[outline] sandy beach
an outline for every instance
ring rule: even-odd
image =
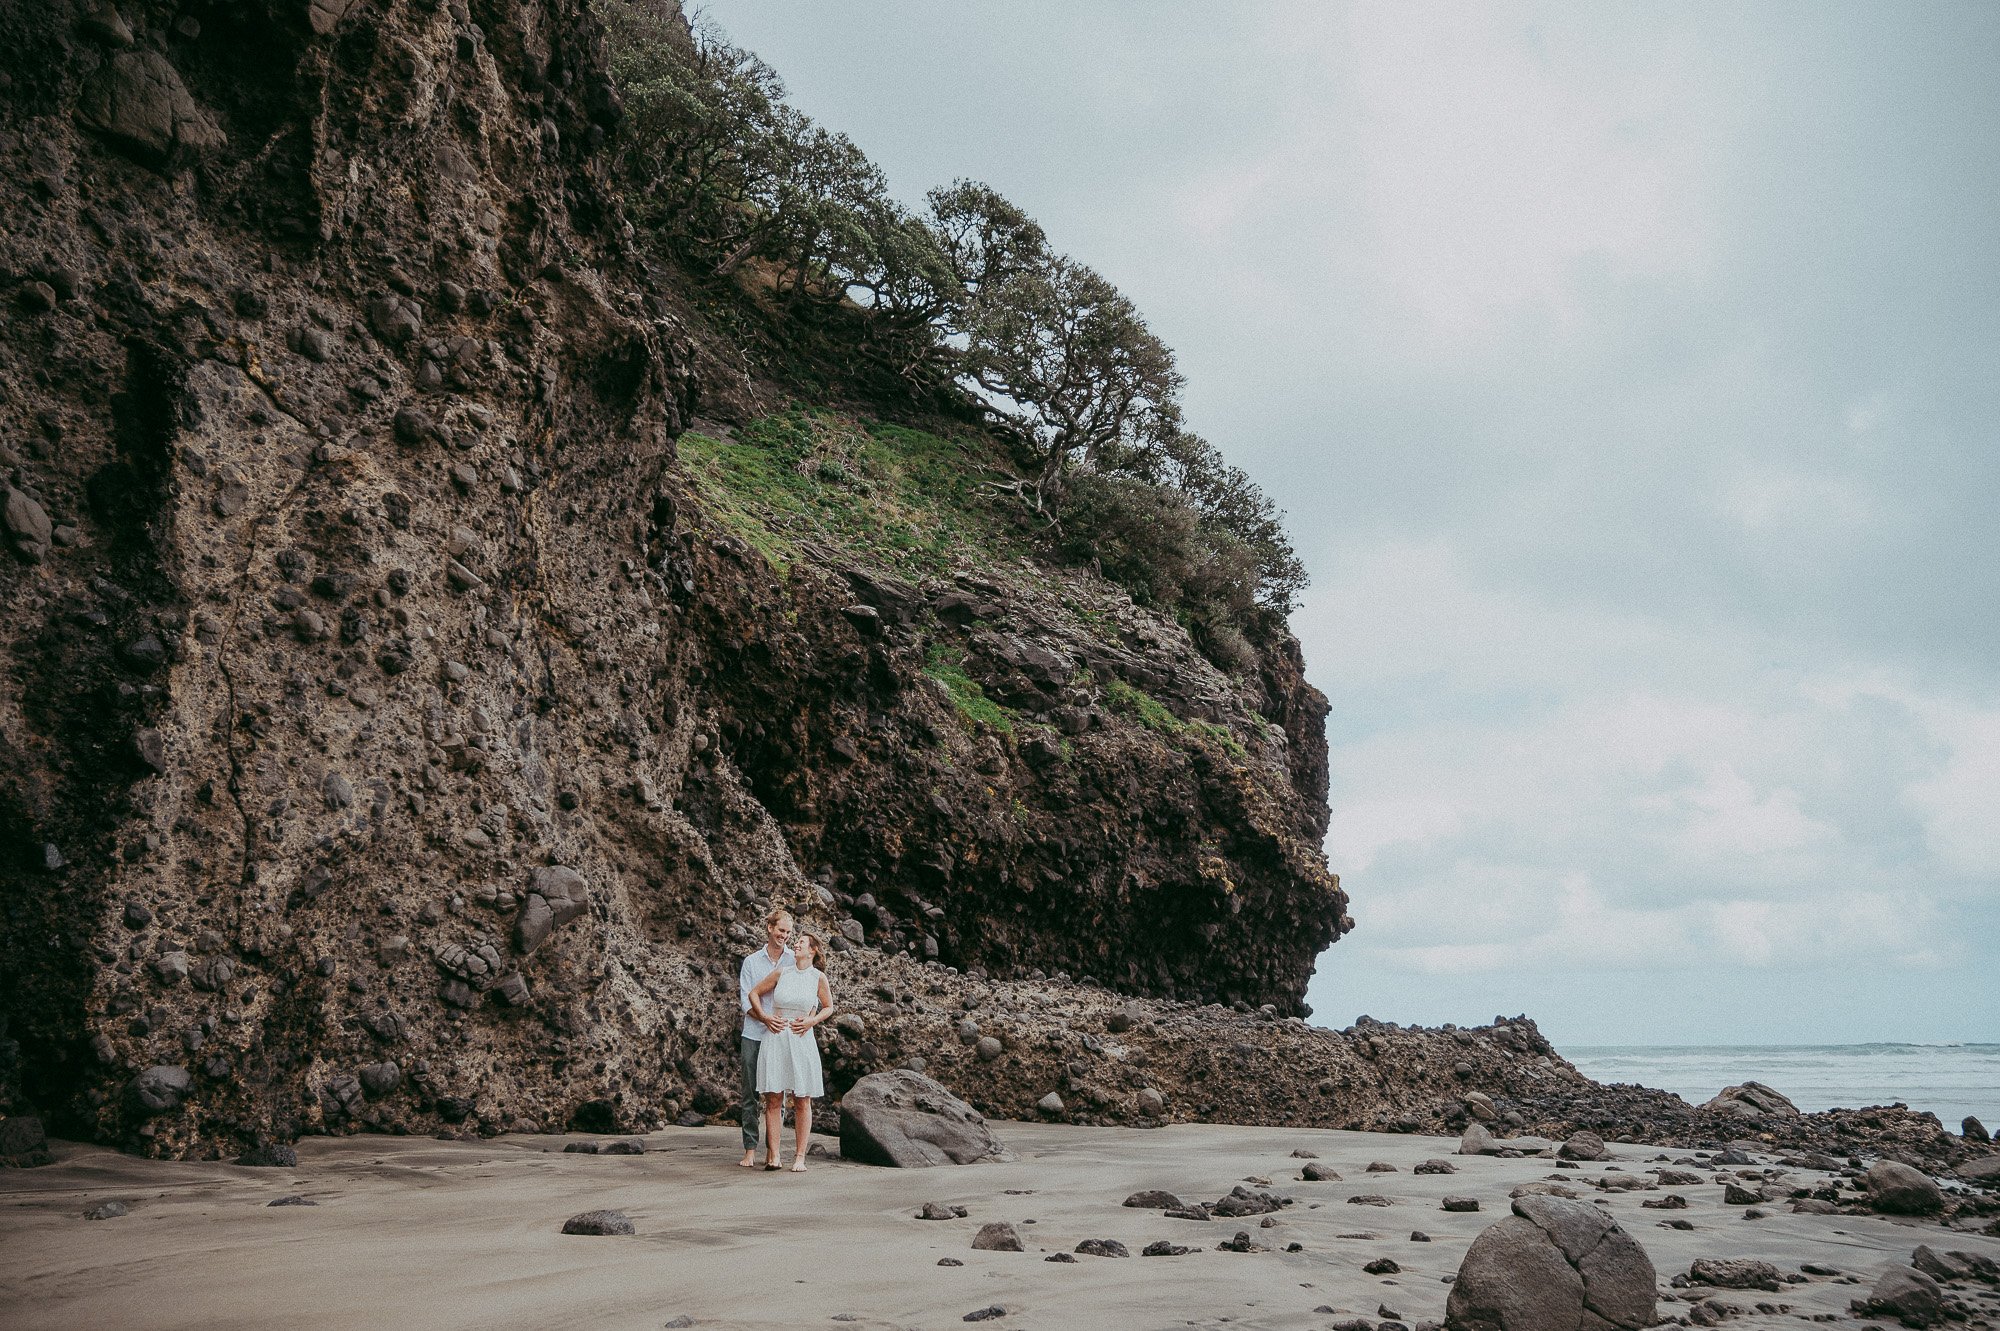
[[[1615,1160],[1558,1172],[1552,1159],[1453,1156],[1454,1138],[1200,1125],[1149,1131],[998,1122],[1015,1162],[922,1170],[879,1169],[816,1157],[807,1175],[738,1170],[735,1130],[708,1127],[651,1134],[643,1156],[564,1154],[576,1137],[527,1136],[472,1143],[364,1136],[302,1140],[296,1169],[143,1160],[94,1146],[59,1143],[55,1165],[0,1175],[0,1308],[9,1327],[261,1327],[307,1319],[317,1327],[772,1327],[825,1324],[909,1328],[958,1326],[969,1312],[999,1306],[1002,1327],[1329,1327],[1344,1319],[1442,1321],[1449,1278],[1475,1235],[1507,1214],[1510,1188],[1554,1176],[1582,1192],[1608,1169],[1639,1174],[1660,1151],[1614,1145]],[[1811,1262],[1861,1279],[1814,1275],[1779,1292],[1722,1291],[1740,1329],[1790,1327],[1818,1314],[1849,1320],[1848,1303],[1921,1242],[2000,1257],[2000,1240],[1872,1216],[1793,1214],[1779,1206],[1750,1221],[1703,1169],[1703,1184],[1601,1195],[1601,1202],[1649,1252],[1663,1289],[1697,1257],[1760,1258],[1788,1274]],[[1188,1221],[1120,1205],[1133,1191],[1158,1188],[1210,1203],[1246,1179],[1296,1200],[1262,1228],[1259,1219]],[[567,1217],[600,1207],[625,1211],[638,1231],[628,1238],[561,1234]],[[988,1221],[1013,1223],[1026,1252],[973,1251],[972,1237]],[[1047,1260],[1089,1238],[1117,1239],[1133,1257]],[[1342,1180],[1302,1182],[1296,1150],[1311,1151]],[[963,1220],[916,1220],[926,1201],[966,1208]],[[1162,1238],[1195,1249],[1184,1256],[1141,1257],[1143,1246]],[[127,1204],[130,1215],[91,1222],[82,1213],[109,1199]],[[1241,1229],[1269,1252],[1217,1251]],[[1479,1213],[1441,1211],[1446,1194],[1477,1197]],[[1428,1158],[1450,1159],[1456,1173],[1417,1175],[1412,1167]],[[1642,1209],[1668,1191],[1686,1197],[1686,1210]],[[1385,1257],[1401,1270],[1371,1275],[1362,1268]],[[269,1206],[292,1194],[317,1205]],[[1391,1205],[1351,1204],[1370,1193]],[[1662,1301],[1662,1317],[1690,1309]]]

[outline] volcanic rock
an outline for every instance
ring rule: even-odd
[[[1871,1167],[1865,1176],[1868,1204],[1872,1209],[1889,1214],[1916,1215],[1930,1214],[1943,1209],[1943,1195],[1937,1184],[1921,1171],[1896,1161],[1882,1160]]]
[[[1448,1295],[1446,1326],[1461,1331],[1550,1331],[1579,1325],[1587,1315],[1619,1329],[1655,1325],[1655,1271],[1643,1249],[1608,1216],[1591,1204],[1542,1197],[1516,1199],[1513,1216],[1481,1232],[1468,1250]]]
[[[1010,1155],[993,1136],[983,1116],[931,1079],[908,1069],[868,1074],[857,1081],[840,1102],[841,1158],[862,1163],[899,1167],[921,1167],[1009,1159]]]

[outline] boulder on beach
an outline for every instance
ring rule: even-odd
[[[1940,1188],[1929,1176],[1912,1167],[1890,1159],[1878,1162],[1868,1170],[1864,1180],[1869,1206],[1876,1211],[1889,1214],[1918,1215],[1935,1213],[1943,1207],[1943,1197]]]
[[[1587,1131],[1578,1131],[1570,1136],[1557,1151],[1560,1159],[1592,1162],[1609,1160],[1611,1156],[1602,1137],[1595,1133]]]
[[[2000,1284],[2000,1263],[1984,1255],[1955,1250],[1940,1252],[1927,1245],[1919,1245],[1912,1254],[1910,1265],[1940,1282],[1978,1281],[1990,1284]]]
[[[49,1164],[53,1160],[42,1119],[32,1115],[15,1115],[0,1119],[0,1167],[31,1167]]]
[[[993,1136],[983,1116],[937,1082],[917,1072],[903,1069],[868,1074],[857,1081],[840,1102],[840,1135],[842,1159],[890,1167],[924,1167],[1012,1159],[1011,1155]]]
[[[1703,1110],[1728,1113],[1747,1118],[1759,1118],[1767,1116],[1800,1117],[1800,1111],[1787,1097],[1765,1084],[1755,1081],[1748,1081],[1742,1084],[1724,1087],[1715,1097],[1698,1107]]]
[[[1493,1147],[1494,1139],[1490,1131],[1481,1124],[1476,1122],[1465,1128],[1457,1153],[1461,1155],[1479,1155],[1488,1153]]]
[[[1907,1266],[1893,1266],[1880,1276],[1866,1299],[1853,1301],[1852,1310],[1865,1315],[1897,1318],[1905,1327],[1924,1328],[1933,1326],[1945,1321],[1945,1303],[1942,1291],[1936,1281],[1922,1272]]]
[[[1643,1249],[1611,1217],[1592,1204],[1547,1197],[1524,1197],[1513,1202],[1514,1215],[1484,1230],[1469,1247],[1448,1296],[1446,1326],[1454,1331],[1551,1331],[1588,1325],[1631,1329],[1655,1325],[1655,1269]]]

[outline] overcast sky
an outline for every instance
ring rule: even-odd
[[[1180,356],[1190,422],[1277,498],[1315,582],[1293,624],[1332,710],[1331,858],[1360,926],[1323,958],[1309,994],[1320,1020],[1477,1021],[1527,1011],[1558,1044],[2000,1039],[2000,132],[2000,7],[1990,3],[1370,4],[716,0],[706,11],[785,76],[797,106],[859,142],[907,202],[960,175],[987,181],[1042,221],[1055,245],[1110,276]]]

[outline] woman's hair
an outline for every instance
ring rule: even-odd
[[[788,924],[795,924],[794,918],[789,910],[781,906],[774,906],[763,918],[763,923],[767,927],[781,920]]]
[[[812,966],[823,970],[827,952],[824,941],[818,934],[809,929],[801,928],[796,933],[793,940],[795,956],[799,943],[804,942],[810,943],[813,953]]]

